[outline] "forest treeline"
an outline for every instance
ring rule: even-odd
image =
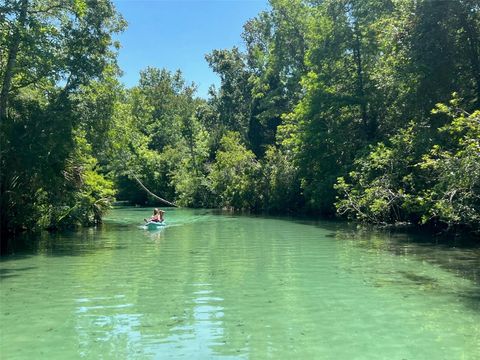
[[[52,228],[97,223],[114,198],[144,205],[150,198],[135,180],[135,176],[154,193],[187,207],[224,207],[257,211],[306,212],[325,215],[336,214],[375,223],[405,222],[478,228],[480,224],[480,6],[478,0],[437,1],[433,0],[270,0],[270,8],[244,24],[242,48],[218,49],[206,55],[206,61],[220,78],[220,86],[211,88],[207,100],[196,96],[196,85],[185,80],[181,72],[154,68],[143,69],[137,86],[124,88],[115,58],[121,46],[114,41],[115,34],[124,30],[127,25],[108,0],[6,0],[0,7],[1,230]]]

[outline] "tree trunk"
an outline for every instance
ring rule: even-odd
[[[354,44],[353,49],[354,59],[356,64],[357,80],[357,97],[359,98],[360,104],[361,114],[364,132],[366,137],[369,138],[371,134],[370,133],[365,94],[364,86],[362,58],[360,36],[360,30],[357,23],[355,21],[354,28]]]
[[[469,48],[471,66],[472,70],[472,74],[475,79],[476,85],[476,106],[480,106],[480,58],[479,49],[478,36],[476,28],[467,22],[465,27],[470,49]]]
[[[11,85],[11,83],[14,73],[14,69],[17,57],[19,46],[21,42],[22,35],[23,29],[24,31],[27,16],[28,0],[22,0],[21,2],[20,13],[18,19],[18,23],[14,31],[8,50],[8,56],[0,96],[0,125],[6,120],[7,114],[8,97]]]

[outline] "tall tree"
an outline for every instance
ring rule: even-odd
[[[26,29],[28,4],[28,0],[22,0],[18,6],[14,6],[15,4],[8,4],[1,11],[7,13],[15,13],[14,17],[17,18],[12,27],[12,34],[7,48],[1,51],[6,55],[7,62],[2,70],[2,85],[0,93],[0,125],[6,120],[7,112],[8,97],[11,85],[18,54],[19,46],[22,40],[22,36]],[[6,24],[8,19],[6,14],[2,14],[2,23]]]
[[[248,81],[250,74],[245,59],[245,55],[241,53],[239,49],[234,47],[232,50],[215,50],[211,53],[206,55],[206,59],[212,69],[220,76],[221,84],[217,94],[214,91],[211,102],[218,114],[214,127],[214,131],[218,134],[215,138],[216,142],[215,147],[218,148],[220,138],[224,135],[226,131],[237,131],[245,141],[248,137],[248,130],[251,111],[251,87]]]
[[[32,228],[40,222],[46,226],[58,224],[59,219],[75,218],[82,223],[80,209],[97,201],[100,194],[92,195],[89,181],[94,179],[95,160],[91,155],[90,145],[83,143],[82,123],[84,119],[77,111],[82,91],[87,88],[92,80],[103,78],[107,68],[116,69],[115,43],[112,37],[114,33],[122,30],[125,24],[111,2],[106,0],[97,1],[85,0],[70,1],[22,0],[8,0],[0,8],[2,21],[0,35],[5,41],[0,42],[0,53],[5,55],[0,62],[1,91],[0,96],[0,135],[0,172],[1,230],[23,227]],[[35,214],[40,208],[45,216],[41,219]],[[85,219],[91,217],[84,211]]]
[[[249,130],[249,138],[250,146],[258,156],[262,156],[268,146],[274,144],[277,128],[281,121],[282,114],[290,112],[298,101],[302,93],[300,79],[305,73],[306,68],[304,61],[306,50],[306,31],[310,15],[309,8],[301,1],[289,1],[277,0],[271,2],[272,11],[260,13],[257,17],[250,20],[245,24],[243,35],[247,50],[247,63],[251,73],[249,82],[252,86],[252,100]]]

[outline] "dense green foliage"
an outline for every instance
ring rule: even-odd
[[[100,220],[102,214],[114,194],[113,182],[103,177],[97,158],[103,147],[101,138],[109,128],[111,110],[116,100],[104,89],[116,83],[115,46],[111,35],[123,28],[124,23],[109,1],[52,1],[8,0],[0,6],[0,78],[1,82],[0,107],[0,119],[1,215],[0,224],[2,232],[12,229],[45,227],[54,228],[78,224],[92,224]]]
[[[70,223],[90,223],[98,221],[110,198],[142,203],[154,200],[135,182],[137,178],[154,193],[184,206],[279,211],[305,211],[327,215],[338,214],[376,223],[405,222],[469,226],[478,229],[480,222],[480,135],[479,124],[480,94],[480,8],[477,1],[387,0],[271,0],[271,9],[246,22],[243,33],[244,49],[216,50],[205,56],[209,65],[220,77],[219,89],[212,87],[208,100],[195,97],[196,85],[187,83],[180,72],[151,68],[142,71],[138,85],[127,90],[118,83],[112,34],[122,29],[123,22],[108,1],[72,1],[50,6],[48,1],[10,0],[1,9],[0,52],[9,55],[1,58],[1,164],[2,228],[58,227]]]
[[[442,145],[436,144],[426,149],[421,139],[426,134],[413,124],[388,140],[388,144],[380,143],[374,146],[368,154],[355,162],[354,169],[349,175],[352,183],[347,183],[342,176],[335,186],[342,196],[337,205],[339,212],[349,214],[364,220],[380,223],[388,223],[402,221],[411,221],[425,223],[437,220],[450,225],[478,225],[480,212],[479,193],[480,123],[479,112],[468,114],[452,107],[458,102],[454,100],[451,107],[439,104],[434,114],[447,114],[450,120],[446,125],[438,129],[439,135],[444,134],[448,135]]]

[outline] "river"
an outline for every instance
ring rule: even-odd
[[[434,244],[435,240],[426,236],[357,229],[354,225],[338,222],[221,214],[208,210],[166,209],[167,226],[157,231],[145,231],[138,224],[152,213],[150,208],[120,208],[109,213],[101,227],[60,234],[44,234],[39,238],[25,238],[21,249],[0,259],[0,359],[7,359],[309,359],[480,359],[480,248]]]

